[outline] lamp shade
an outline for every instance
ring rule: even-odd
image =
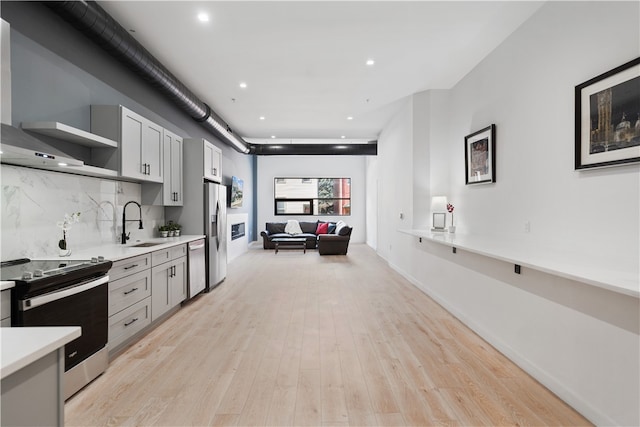
[[[431,206],[431,211],[434,212],[446,212],[447,201],[447,197],[445,196],[434,196],[432,197]]]

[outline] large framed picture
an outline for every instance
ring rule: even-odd
[[[491,183],[496,181],[495,158],[496,158],[495,145],[495,123],[489,126],[465,137],[465,182],[467,185],[472,184]]]
[[[626,164],[640,161],[640,57],[583,83],[575,87],[575,170]]]

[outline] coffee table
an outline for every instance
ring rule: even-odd
[[[275,238],[271,240],[275,245],[275,253],[277,254],[280,249],[302,249],[306,255],[306,238],[288,238],[284,237],[282,238]]]

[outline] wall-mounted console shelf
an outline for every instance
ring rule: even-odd
[[[112,140],[104,137],[57,122],[35,121],[37,122],[22,122],[23,129],[77,144],[93,148],[118,148],[118,142]]]
[[[618,293],[640,298],[640,277],[637,265],[609,267],[600,259],[598,254],[590,254],[556,246],[546,245],[522,238],[492,235],[488,236],[464,234],[451,234],[444,232],[431,232],[427,230],[398,230],[399,232],[457,249],[466,251],[514,264],[516,273],[520,274],[521,268],[529,268],[612,291]]]

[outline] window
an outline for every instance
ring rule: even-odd
[[[351,215],[351,186],[350,178],[275,178],[274,189],[274,201],[275,215],[317,215],[346,216]]]

